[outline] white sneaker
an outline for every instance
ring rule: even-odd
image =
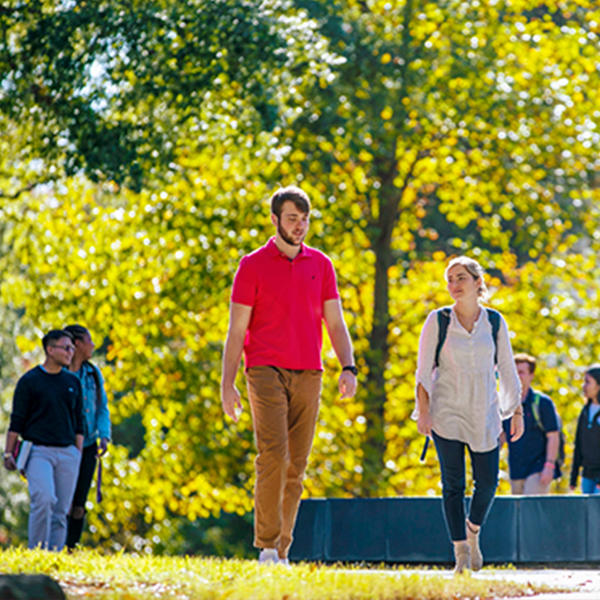
[[[289,559],[287,557],[285,558],[281,558],[278,560],[278,564],[280,564],[284,566],[289,567],[290,565]]]
[[[261,550],[258,559],[259,563],[279,563],[279,558],[277,550],[273,548],[266,548]]]

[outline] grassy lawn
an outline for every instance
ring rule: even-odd
[[[426,575],[414,573],[402,567],[370,570],[349,568],[345,566],[323,566],[305,563],[293,565],[288,568],[281,566],[263,566],[254,561],[249,561],[191,557],[150,557],[127,554],[102,555],[91,551],[80,551],[70,554],[17,549],[0,550],[0,573],[44,573],[59,581],[69,599],[88,598],[95,600],[148,600],[152,599],[229,600],[374,600],[495,598],[526,596],[554,589],[549,587],[534,587],[501,579],[493,580],[472,575],[451,576],[448,571],[432,571]]]

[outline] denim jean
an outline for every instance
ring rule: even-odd
[[[83,448],[78,477],[72,501],[72,509],[67,521],[67,529],[66,544],[67,548],[72,549],[79,543],[83,529],[83,522],[85,514],[85,506],[93,478],[95,469],[97,462],[98,446],[97,441]]]
[[[469,521],[475,525],[483,525],[493,501],[498,482],[499,460],[499,447],[487,452],[475,452],[465,443],[440,437],[432,431],[432,435],[436,448],[440,464],[442,479],[442,490],[444,514],[449,534],[452,541],[461,541],[466,539],[465,507],[464,501],[466,484],[465,467],[465,448],[469,450],[473,472],[473,483],[474,489],[469,512]]]
[[[67,529],[67,513],[70,508],[77,479],[81,453],[74,445],[66,447],[57,447],[33,445],[25,472],[30,494],[30,511],[28,529],[28,548],[40,547],[59,551],[64,547]]]
[[[582,477],[581,489],[583,494],[599,494],[600,490],[595,480],[586,477]]]
[[[73,506],[85,507],[87,499],[93,478],[97,462],[98,445],[96,442],[83,448],[78,476],[72,502]]]

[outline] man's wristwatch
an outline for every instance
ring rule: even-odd
[[[8,459],[8,458],[12,457],[12,453],[10,452],[5,452],[4,455],[4,459]]]
[[[342,371],[349,371],[355,375],[356,377],[358,374],[358,370],[356,366],[354,365],[348,365],[342,367]]]

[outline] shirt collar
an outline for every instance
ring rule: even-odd
[[[299,259],[310,258],[312,252],[311,248],[310,248],[303,243],[301,244],[300,251],[294,259],[290,259],[287,255],[280,251],[275,242],[275,236],[272,236],[268,242],[265,247],[266,250],[271,257],[281,257],[287,260],[294,260]]]
[[[487,314],[485,307],[480,305],[480,310],[478,315],[473,325],[473,329],[472,334],[482,321],[484,314]],[[455,305],[450,306],[451,310],[451,320],[454,320],[456,324],[460,324],[460,322],[455,311]]]

